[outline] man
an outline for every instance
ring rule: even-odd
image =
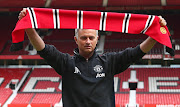
[[[82,29],[76,30],[74,39],[78,47],[74,52],[74,56],[70,56],[69,54],[58,51],[54,46],[45,44],[44,42],[37,33],[34,29],[25,29],[29,39],[34,47],[38,52],[38,54],[46,60],[48,64],[49,64],[54,68],[56,72],[62,76],[62,91],[63,107],[115,107],[115,102],[114,83],[113,81],[114,75],[122,72],[128,68],[131,64],[141,58],[155,45],[156,41],[149,37],[143,42],[135,48],[128,48],[120,52],[106,53],[102,55],[97,55],[95,49],[98,39],[97,30],[89,29]],[[19,19],[21,19],[26,15],[26,11],[24,8],[19,15]],[[166,26],[166,21],[160,16],[160,22],[161,26]]]

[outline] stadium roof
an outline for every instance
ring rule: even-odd
[[[72,9],[91,10],[145,10],[154,9],[163,10],[176,9],[180,9],[180,0],[0,0],[0,11],[15,11],[23,8],[24,7],[46,7],[55,8]]]

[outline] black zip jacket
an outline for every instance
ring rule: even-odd
[[[95,51],[93,55],[87,61],[84,57],[80,56],[77,48],[74,52],[74,56],[72,56],[66,53],[63,53],[57,50],[54,46],[50,45],[46,45],[44,49],[42,51],[38,51],[38,54],[47,61],[47,63],[51,65],[55,70],[56,72],[62,76],[62,93],[63,107],[115,107],[115,103],[114,82],[114,75],[122,72],[127,69],[130,65],[131,64],[141,58],[146,54],[141,51],[139,44],[137,47],[133,48],[128,48],[123,51],[119,52],[116,52],[106,53],[102,55],[97,55]]]

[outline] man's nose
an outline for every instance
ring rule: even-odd
[[[90,43],[90,39],[88,37],[86,40],[86,43],[90,44],[88,43]]]

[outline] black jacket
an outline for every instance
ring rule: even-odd
[[[62,76],[62,93],[63,107],[115,107],[115,103],[114,82],[114,75],[122,72],[128,68],[132,63],[141,58],[146,54],[141,51],[139,44],[137,47],[133,48],[127,48],[126,50],[119,52],[106,53],[102,55],[97,55],[95,51],[93,55],[93,56],[87,60],[83,57],[79,55],[78,50],[78,49],[75,50],[75,54],[76,55],[72,56],[66,53],[63,53],[57,50],[54,46],[50,45],[46,45],[44,49],[43,50],[38,52],[42,58],[44,58],[47,62],[49,64],[54,68],[56,72]]]

